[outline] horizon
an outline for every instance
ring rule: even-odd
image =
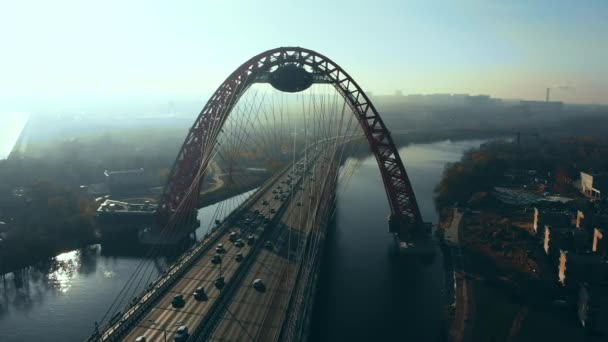
[[[0,93],[12,107],[0,106],[0,111],[28,111],[30,102],[60,100],[67,103],[80,97],[106,98],[148,96],[200,96],[212,93],[231,72],[247,59],[265,50],[281,46],[300,46],[318,51],[342,65],[366,90],[375,94],[390,94],[397,90],[413,94],[456,93],[487,94],[493,97],[544,100],[546,87],[552,87],[552,100],[568,103],[608,104],[608,69],[604,63],[608,58],[608,50],[604,41],[608,26],[608,3],[599,0],[574,5],[564,1],[540,1],[532,3],[490,3],[474,0],[444,3],[417,0],[397,3],[386,1],[372,5],[362,2],[310,3],[305,9],[290,3],[278,2],[259,7],[247,2],[202,4],[191,2],[175,6],[167,2],[158,4],[110,2],[81,3],[77,1],[62,0],[54,3],[28,1],[6,4],[0,16],[0,31],[11,32],[4,40],[5,62],[0,64],[3,80],[0,84]],[[322,8],[326,10],[311,12],[307,8]]]

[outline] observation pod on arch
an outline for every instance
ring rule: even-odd
[[[263,52],[249,59],[234,71],[228,77],[218,88],[204,107],[189,133],[176,160],[162,195],[159,213],[166,218],[174,216],[182,202],[191,202],[191,208],[197,199],[189,197],[188,189],[192,183],[202,184],[202,177],[196,178],[208,165],[209,159],[200,157],[201,142],[208,141],[208,132],[219,123],[220,130],[241,96],[255,83],[267,83],[279,91],[293,93],[304,91],[314,84],[323,83],[331,85],[341,96],[354,115],[378,164],[390,209],[390,219],[389,230],[394,236],[401,250],[416,255],[420,243],[413,243],[429,235],[422,220],[417,201],[403,162],[387,127],[372,102],[353,78],[339,65],[327,57],[315,51],[299,47],[282,47]],[[218,138],[212,135],[211,140]]]

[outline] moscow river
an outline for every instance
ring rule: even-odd
[[[396,262],[388,253],[393,242],[387,231],[388,206],[375,159],[370,155],[363,160],[360,167],[343,189],[339,188],[336,222],[328,236],[310,336],[313,341],[376,340],[435,341],[440,339],[443,326],[443,269],[441,251],[429,264]],[[93,332],[94,321],[99,321],[141,261],[141,257],[105,251],[98,245],[65,253],[0,279],[0,341],[82,341]],[[447,141],[410,145],[400,149],[424,219],[436,223],[437,217],[433,201],[433,189],[440,179],[446,163],[457,161],[465,150],[481,145],[480,139],[455,142]],[[168,262],[164,257],[153,261],[150,273],[154,278],[166,268]],[[201,227],[207,227],[217,204],[200,210]],[[240,201],[236,199],[229,199],[224,202],[236,207]]]

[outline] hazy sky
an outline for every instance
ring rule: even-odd
[[[571,88],[553,91],[553,99],[571,102],[608,103],[608,1],[531,1],[428,1],[289,0],[241,1],[220,0],[170,1],[14,0],[0,3],[0,103],[3,96],[15,98],[94,95],[107,96],[209,94],[237,67],[248,58],[264,50],[280,46],[302,46],[316,50],[340,63],[366,90],[379,94],[401,89],[404,93],[481,93],[508,98],[544,99],[546,86],[567,86]]]

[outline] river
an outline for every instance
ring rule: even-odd
[[[437,341],[441,334],[443,299],[442,295],[443,281],[442,259],[439,250],[436,258],[429,264],[396,264],[389,256],[388,251],[393,241],[387,230],[388,207],[375,160],[372,156],[365,158],[347,185],[339,189],[336,223],[326,242],[327,251],[321,275],[312,326],[313,341],[381,340]],[[109,254],[98,245],[58,255],[48,262],[38,264],[0,280],[0,342],[23,341],[81,341],[92,333],[95,321],[100,319],[132,273],[142,261],[141,257]],[[424,220],[437,222],[432,194],[446,163],[459,160],[465,150],[478,146],[483,141],[472,140],[456,142],[447,141],[412,145],[400,149],[415,191]],[[236,206],[245,196],[241,196],[203,209],[198,214],[204,228],[213,220],[210,216],[218,205]],[[153,278],[166,267],[167,259],[159,258],[150,269]],[[201,236],[202,229],[196,233]]]
[[[343,190],[338,188],[337,214],[335,227],[326,240],[326,250],[313,317],[311,336],[313,341],[441,341],[443,329],[444,285],[443,259],[438,245],[436,258],[429,264],[399,259],[390,256],[394,241],[388,231],[387,219],[389,208],[375,158],[367,157]],[[446,141],[424,144],[416,144],[401,148],[399,152],[406,166],[424,220],[437,223],[438,217],[433,200],[433,190],[441,178],[446,163],[458,161],[466,150],[481,145],[480,139],[455,142]]]

